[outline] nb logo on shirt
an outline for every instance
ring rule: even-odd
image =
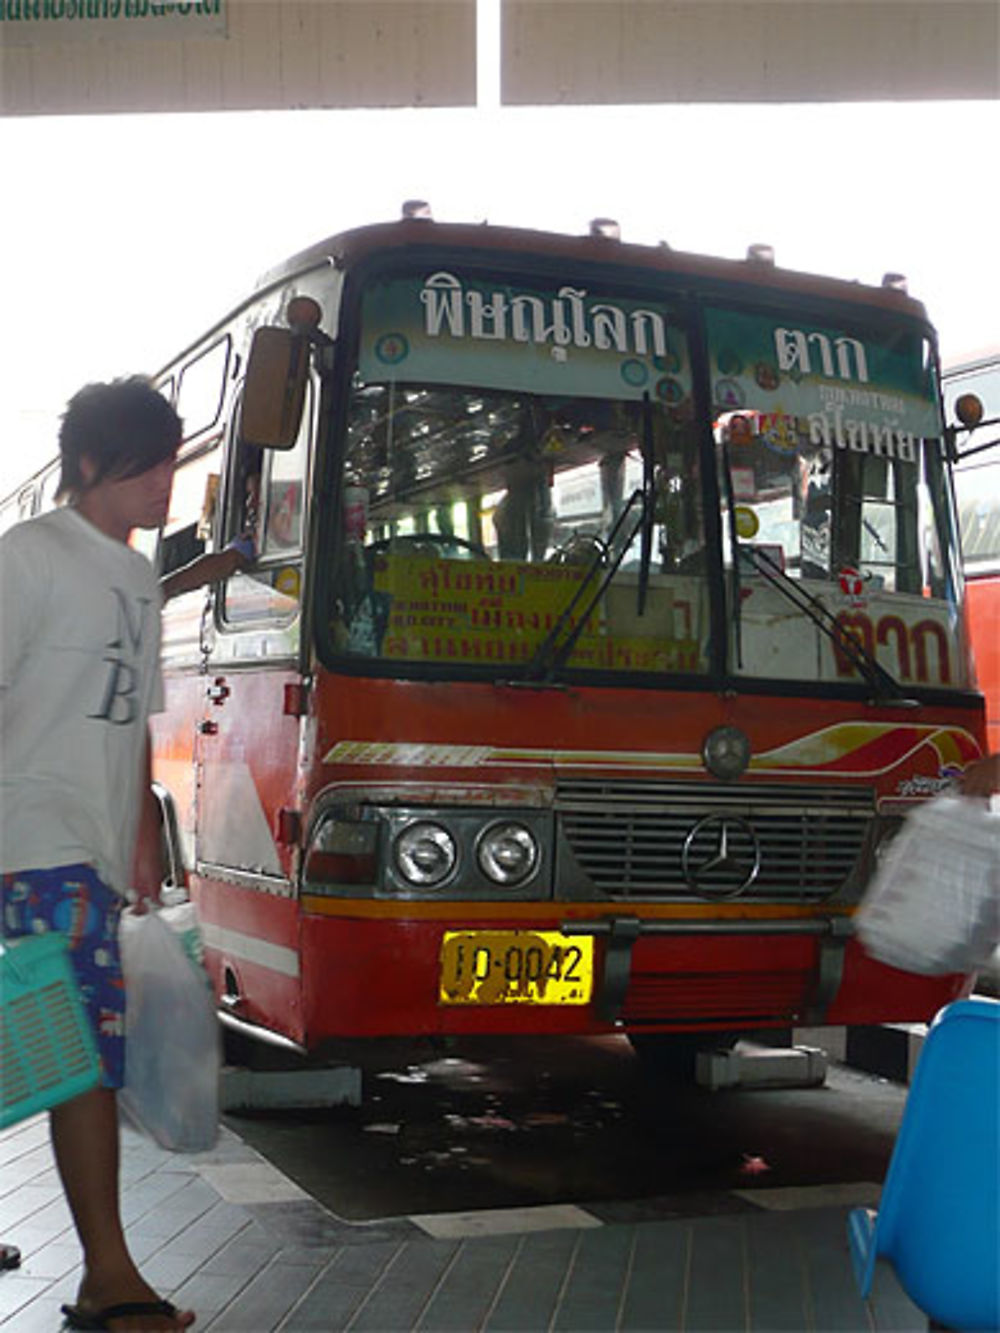
[[[106,721],[114,725],[129,725],[135,721],[139,710],[138,690],[141,678],[137,662],[141,657],[150,599],[146,598],[136,599],[133,610],[124,592],[117,588],[111,588],[117,600],[117,620],[116,633],[107,644],[108,654],[104,659],[109,668],[102,702],[98,710],[88,716],[93,719]]]

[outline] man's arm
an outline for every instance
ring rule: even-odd
[[[140,901],[158,902],[164,876],[160,819],[156,799],[152,791],[151,742],[147,731],[144,762],[142,770],[139,817],[137,839],[133,864],[132,885]]]
[[[237,572],[249,568],[254,560],[253,546],[247,539],[239,538],[220,551],[204,554],[160,580],[160,591],[163,602],[204,585],[225,580]]]

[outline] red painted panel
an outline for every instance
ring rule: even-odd
[[[240,1019],[267,1027],[297,1041],[302,1037],[301,962],[297,964],[300,918],[297,901],[232,884],[192,876],[191,890],[205,937],[207,967],[219,995],[236,992],[241,1002],[231,1011]]]
[[[842,985],[826,1021],[831,1024],[872,1024],[878,1022],[927,1022],[943,1006],[969,990],[967,979],[959,976],[925,977],[900,971],[877,962],[866,954],[858,942],[852,940],[847,947]]]
[[[990,753],[1000,751],[1000,573],[976,578],[967,577],[967,603],[971,638],[979,687],[986,699],[988,741]]]
[[[599,1033],[617,1030],[594,1016],[593,1005],[567,1007],[515,1005],[486,1007],[442,1006],[437,1001],[441,923],[308,917],[304,921],[303,944],[304,1025],[308,1045],[328,1037],[452,1033]],[[633,978],[624,1006],[624,1020],[653,1026],[689,1028],[699,1021],[721,1029],[806,1021],[805,1010],[815,985],[818,944],[814,936],[665,936],[645,936],[634,946]],[[926,1020],[962,990],[962,978],[920,978],[875,964],[852,942],[847,949],[843,986],[826,1020],[830,1023],[873,1024],[900,1019]],[[599,979],[603,964],[603,945],[599,940],[595,971]],[[534,923],[539,929],[556,927],[556,920]],[[502,928],[503,922],[489,922],[490,928]]]

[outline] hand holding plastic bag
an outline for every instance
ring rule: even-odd
[[[987,962],[1000,941],[1000,819],[983,802],[946,794],[913,809],[888,849],[855,918],[855,931],[870,955],[896,968],[923,975],[975,972]]]
[[[187,910],[192,922],[182,916],[172,929],[165,912],[151,911],[141,914],[129,909],[122,913],[121,946],[126,993],[126,1053],[125,1084],[119,1095],[119,1106],[130,1121],[166,1149],[182,1152],[204,1151],[214,1146],[218,1133],[219,1104],[220,1040],[214,998],[205,973],[192,956],[190,931],[194,928],[193,907],[168,909],[173,914]]]

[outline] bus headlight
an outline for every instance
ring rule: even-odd
[[[456,866],[458,857],[455,839],[443,826],[427,821],[420,821],[407,826],[398,836],[394,845],[394,855],[397,868],[405,880],[416,886],[427,888],[443,884],[452,874]]]
[[[538,862],[539,851],[537,842],[530,830],[518,823],[509,822],[494,825],[487,829],[480,838],[477,849],[477,860],[480,869],[489,880],[501,885],[517,885],[532,874]]]

